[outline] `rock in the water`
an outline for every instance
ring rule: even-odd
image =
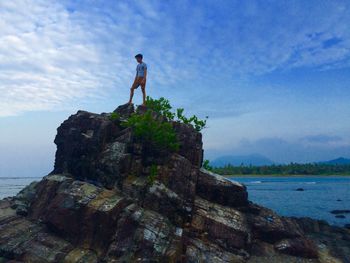
[[[274,243],[284,238],[292,238],[299,237],[303,235],[303,231],[298,224],[289,218],[278,216],[276,213],[269,209],[259,206],[253,204],[249,204],[249,208],[247,211],[247,218],[251,226],[254,238],[270,243]]]
[[[333,214],[337,214],[335,215],[340,214],[345,214],[350,213],[350,210],[345,209],[343,210],[332,210],[331,213]]]
[[[343,219],[346,218],[345,215],[337,215],[334,217],[339,218]]]
[[[33,183],[22,190],[16,197],[0,200],[0,262],[78,262],[82,263],[109,262],[179,262],[201,263],[256,262],[263,263],[288,262],[349,262],[350,230],[331,226],[324,222],[305,218],[283,218],[271,210],[249,202],[246,187],[200,168],[203,160],[202,135],[190,125],[171,121],[179,140],[180,148],[178,152],[155,149],[140,138],[136,138],[132,129],[120,124],[133,114],[144,114],[148,109],[140,106],[136,111],[133,105],[126,104],[119,107],[112,113],[97,114],[81,111],[65,120],[59,128],[55,140],[57,148],[54,171],[37,183]],[[344,210],[333,214],[340,215],[348,212]],[[156,114],[152,114],[156,118],[161,118]]]

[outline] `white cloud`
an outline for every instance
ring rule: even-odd
[[[125,99],[134,73],[133,54],[143,52],[150,67],[150,85],[153,95],[163,95],[168,92],[179,101],[191,101],[196,98],[208,97],[214,85],[219,94],[228,94],[223,107],[232,104],[231,94],[236,95],[242,78],[298,67],[318,67],[323,70],[331,68],[348,66],[350,62],[350,27],[346,26],[350,19],[349,4],[342,2],[324,1],[322,5],[306,4],[302,1],[292,4],[287,2],[261,5],[257,2],[237,4],[230,1],[217,3],[202,1],[198,3],[150,1],[135,2],[127,1],[88,1],[84,3],[77,1],[12,0],[0,2],[0,116],[15,115],[25,111],[42,110],[71,107],[76,101],[108,100],[112,91],[115,99]],[[329,48],[323,48],[323,42],[335,37],[342,40]],[[209,99],[198,101],[197,108],[201,108],[201,101],[208,103]],[[212,96],[212,101],[216,100],[218,96]],[[216,112],[224,112],[220,107]]]
[[[88,38],[82,28],[72,23],[68,13],[63,7],[52,2],[42,1],[1,1],[0,6],[0,22],[1,26],[0,33],[0,84],[0,116],[14,115],[24,111],[53,109],[58,106],[62,106],[74,99],[100,95],[96,89],[100,86],[95,74],[96,66],[99,62],[100,58],[93,46],[88,44]]]

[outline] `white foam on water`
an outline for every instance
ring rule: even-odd
[[[263,182],[261,181],[253,181],[248,183],[255,184],[261,184]]]

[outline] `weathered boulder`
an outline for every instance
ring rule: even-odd
[[[105,167],[98,164],[102,153],[106,151],[106,147],[113,139],[117,137],[120,131],[120,127],[110,120],[107,115],[103,115],[95,114],[83,111],[78,111],[77,114],[71,116],[65,121],[61,125],[57,130],[57,134],[54,141],[57,146],[55,165],[52,174],[59,174],[66,173],[70,174],[75,178],[83,180],[92,180],[101,182],[104,185],[111,187],[110,182],[111,180],[106,180],[105,177],[116,177],[119,175],[114,173],[116,169],[112,169],[113,174],[107,169],[102,169]],[[105,174],[103,178],[101,178],[101,174]]]
[[[349,262],[350,230],[330,226],[322,221],[281,217],[271,210],[249,202],[246,187],[200,168],[203,160],[202,135],[190,125],[171,121],[181,145],[178,153],[165,149],[156,149],[141,138],[135,137],[132,128],[124,128],[123,122],[133,114],[143,114],[148,110],[145,106],[135,110],[131,104],[119,106],[112,114],[97,114],[81,111],[71,116],[59,127],[55,141],[57,148],[54,171],[38,183],[34,183],[22,190],[16,197],[0,200],[0,262],[180,262],[323,262],[336,262],[337,258]],[[152,114],[156,119],[162,116]]]
[[[114,238],[109,247],[105,260],[107,262],[176,262],[182,252],[182,229],[176,227],[165,217],[153,211],[144,209],[133,204],[126,208],[119,218]]]
[[[238,255],[227,251],[223,249],[219,246],[208,241],[195,238],[196,239],[189,239],[186,244],[187,248],[186,251],[186,255],[185,262],[192,263],[206,262],[229,263],[241,263],[246,262],[244,255]]]
[[[86,182],[78,181],[73,181],[66,177],[59,175],[52,176],[48,176],[42,181],[38,187],[48,187],[51,194],[49,198],[44,195],[47,191],[40,191],[35,199],[32,203],[32,208],[29,217],[39,219],[47,225],[52,231],[65,238],[74,244],[82,246],[85,248],[93,248],[97,253],[101,254],[107,249],[107,245],[113,234],[111,231],[116,225],[119,214],[131,201],[116,192],[95,186]],[[52,187],[52,181],[54,181],[55,187]],[[42,203],[43,200],[47,200],[49,202]],[[45,204],[45,209],[42,208]]]
[[[196,189],[196,193],[201,197],[208,200],[225,206],[235,207],[240,206],[244,206],[248,204],[248,194],[245,186],[239,183],[231,181],[219,175],[213,173],[202,168],[199,172],[197,184]]]
[[[184,205],[188,207],[189,210],[192,210],[192,207],[196,192],[196,185],[198,174],[198,169],[186,158],[178,154],[173,154],[169,159],[167,164],[160,167],[157,172],[157,179],[170,189],[176,193],[179,197],[183,199]]]
[[[180,146],[179,154],[183,156],[187,159],[194,165],[198,167],[201,167],[203,160],[203,151],[202,134],[198,132],[190,125],[177,122],[173,122],[173,126],[178,136],[177,136],[179,140]]]
[[[113,112],[117,114],[121,117],[123,118],[127,118],[131,116],[135,111],[135,108],[133,104],[126,103],[126,104],[121,105],[116,108]]]
[[[148,190],[143,200],[143,207],[147,208],[157,212],[165,216],[173,223],[178,226],[181,226],[187,222],[189,222],[192,214],[192,207],[188,205],[183,198],[160,182],[156,180]]]
[[[245,215],[239,211],[232,208],[226,207],[210,202],[199,197],[195,198],[193,217],[191,225],[193,232],[200,236],[204,235],[213,242],[223,247],[229,251],[234,251],[234,250],[248,247],[251,240],[250,226],[249,226]]]
[[[38,182],[33,181],[35,182],[33,182],[21,190],[14,198],[14,203],[12,207],[16,209],[16,213],[19,215],[21,215],[25,216],[28,214],[28,210],[31,202],[32,202],[35,197],[36,189]]]
[[[254,239],[258,239],[270,243],[274,243],[284,238],[291,238],[303,236],[303,232],[299,225],[289,218],[285,217],[281,217],[271,210],[254,204],[250,203],[246,209],[240,211],[245,211],[246,216],[250,226],[251,226]]]
[[[303,238],[296,238],[292,239],[284,239],[276,243],[274,246],[277,251],[291,255],[304,257],[307,258],[317,258],[318,254],[317,249],[315,245],[311,240]]]
[[[63,239],[49,232],[44,225],[37,224],[30,221],[23,217],[17,217],[9,217],[0,219],[0,255],[4,258],[4,262],[39,262],[37,263],[46,262],[70,262],[68,261],[64,261],[67,256],[74,250],[74,246]],[[97,262],[97,256],[90,250],[91,258],[95,258],[95,260],[89,260],[85,262]],[[82,256],[85,250],[76,248],[75,250]],[[12,259],[21,260],[19,261],[9,261]]]

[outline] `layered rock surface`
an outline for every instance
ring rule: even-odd
[[[115,110],[119,118],[111,121],[110,114],[97,114],[81,111],[71,116],[59,127],[55,141],[57,148],[54,171],[40,181],[25,188],[16,197],[0,200],[0,262],[277,262],[349,262],[350,230],[332,227],[322,222],[308,219],[283,218],[270,210],[249,202],[246,187],[200,168],[203,160],[202,137],[192,126],[173,122],[180,144],[180,149],[176,153],[168,151],[159,153],[134,136],[131,128],[123,128],[121,122],[135,112],[133,106],[123,105]],[[149,177],[153,166],[158,167],[155,181],[150,182]],[[137,114],[141,114],[146,110],[140,107]]]

